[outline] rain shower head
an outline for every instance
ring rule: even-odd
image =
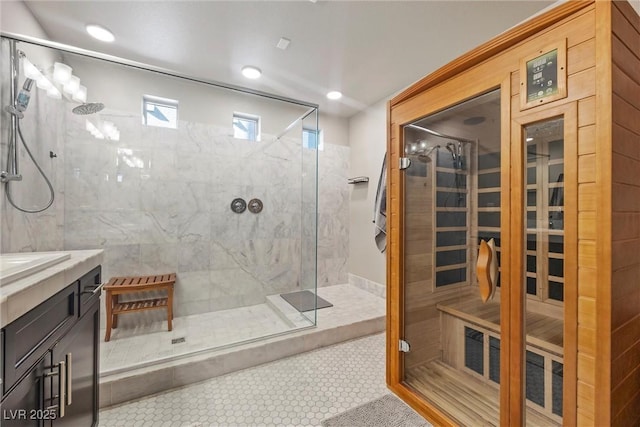
[[[72,109],[72,112],[77,115],[87,115],[94,114],[100,111],[105,107],[103,103],[84,103]]]
[[[418,154],[418,160],[423,163],[430,163],[432,160],[430,156],[434,150],[436,150],[440,148],[440,146],[439,145],[435,145],[424,152]]]

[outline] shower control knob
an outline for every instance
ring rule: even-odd
[[[248,205],[251,212],[255,214],[260,213],[263,209],[263,204],[261,200],[259,199],[255,199],[255,198],[250,200]]]
[[[244,199],[240,198],[235,198],[231,203],[230,207],[232,211],[238,214],[243,213],[246,209],[247,205]]]

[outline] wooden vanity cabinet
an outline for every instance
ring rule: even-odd
[[[97,267],[49,299],[9,324],[2,331],[2,399],[0,403],[0,424],[8,426],[63,426],[86,427],[98,425],[99,321],[100,267]]]
[[[640,167],[640,17],[627,1],[568,1],[508,31],[431,74],[393,98],[388,104],[388,138],[387,383],[392,391],[435,425],[531,425],[628,426],[640,424]],[[492,256],[499,264],[498,274],[485,289],[490,285],[494,297],[485,303],[480,296],[477,274],[480,242],[494,240]]]

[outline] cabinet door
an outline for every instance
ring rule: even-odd
[[[4,392],[8,392],[14,385],[36,362],[42,355],[47,350],[65,334],[74,324],[78,315],[77,307],[78,291],[78,286],[77,282],[62,290],[33,309],[9,324],[4,328],[3,381],[2,385]]]
[[[45,372],[49,371],[48,367],[51,365],[51,353],[47,352],[26,375],[5,397],[0,406],[0,425],[8,427],[42,427],[51,425],[51,419],[55,417],[56,413],[55,409],[45,409],[51,402],[51,382],[50,378],[45,378]]]
[[[97,425],[98,395],[98,352],[99,304],[96,302],[67,334],[52,349],[54,364],[65,360],[67,369],[67,376],[65,410],[65,415],[55,420],[53,426],[73,426],[84,427]]]

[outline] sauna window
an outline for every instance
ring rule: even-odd
[[[233,134],[234,138],[243,139],[253,141],[260,141],[260,117],[253,115],[241,113],[233,113]]]
[[[176,129],[178,120],[178,101],[176,100],[149,95],[145,95],[144,94],[142,104],[143,111],[142,118],[143,125]]]

